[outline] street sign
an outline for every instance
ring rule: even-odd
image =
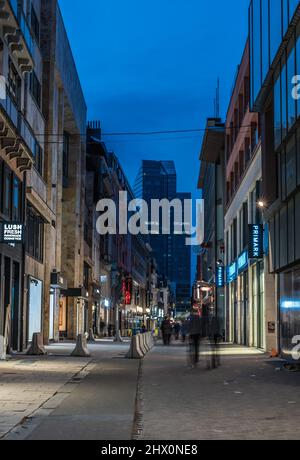
[[[0,244],[19,244],[23,243],[24,239],[24,225],[17,222],[11,222],[9,223],[5,222],[1,222],[0,225]]]

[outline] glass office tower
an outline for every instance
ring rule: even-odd
[[[156,260],[159,274],[169,280],[176,288],[176,307],[177,311],[185,311],[190,308],[191,294],[191,252],[190,247],[185,245],[185,235],[178,235],[174,234],[174,214],[171,209],[171,231],[170,235],[163,234],[162,227],[162,219],[160,219],[159,229],[157,234],[149,235],[149,243],[152,248],[154,257]],[[183,202],[186,199],[191,199],[191,193],[177,193],[177,177],[174,161],[158,161],[144,160],[138,173],[135,184],[134,190],[136,198],[141,198],[147,202],[150,212],[151,206],[151,200],[159,200],[166,199],[171,201],[177,198]]]

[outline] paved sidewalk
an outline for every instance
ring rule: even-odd
[[[187,367],[186,349],[183,345],[168,348],[158,347],[143,361],[142,394],[142,402],[143,429],[140,439],[169,440],[207,440],[228,439],[233,440],[256,439],[300,439],[300,373],[291,373],[281,369],[281,362],[268,359],[266,356],[240,347],[225,347],[222,359],[222,365],[219,369],[211,371],[206,370],[206,360],[203,356],[199,368],[193,369]]]
[[[129,360],[124,359],[125,355],[129,348],[129,343],[117,344],[103,341],[89,347],[92,354],[92,368],[79,385],[66,385],[61,389],[58,400],[44,406],[24,423],[10,433],[5,439],[12,440],[106,440],[131,439],[134,425],[135,407],[139,361]]]
[[[0,360],[0,439],[23,420],[30,416],[42,406],[51,400],[54,405],[53,396],[55,395],[56,403],[63,399],[64,395],[60,393],[60,389],[76,375],[84,370],[91,360],[88,358],[73,358],[61,356],[29,357],[20,355],[6,362]],[[49,350],[57,355],[66,352],[66,348],[60,348],[50,347]]]

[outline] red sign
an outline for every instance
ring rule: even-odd
[[[132,286],[133,288],[132,282],[132,278],[129,277],[123,280],[122,289],[125,302],[125,305],[131,305],[132,299]]]

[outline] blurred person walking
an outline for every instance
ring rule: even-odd
[[[203,323],[202,319],[198,313],[193,312],[187,322],[187,331],[189,335],[189,356],[191,363],[192,367],[196,367],[199,362],[200,344],[203,335]]]
[[[169,346],[170,344],[171,338],[173,331],[173,327],[169,317],[167,316],[166,316],[162,323],[161,328],[163,339],[163,341],[164,345]]]

